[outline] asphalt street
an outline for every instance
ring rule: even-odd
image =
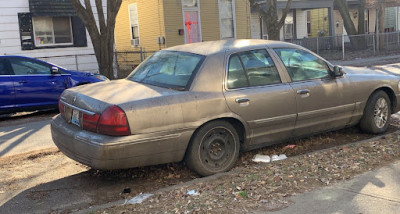
[[[50,123],[51,119],[44,119],[46,120],[25,123],[21,124],[0,127],[0,157],[4,157],[38,150],[50,148],[55,147],[55,146],[51,138],[50,129]],[[7,121],[3,121],[0,123],[7,123]]]

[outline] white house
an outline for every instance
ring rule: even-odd
[[[98,67],[90,37],[81,21],[76,15],[75,11],[69,0],[11,0],[0,0],[0,55],[21,55],[40,59],[54,63],[68,69],[81,71],[98,72]],[[93,8],[94,12],[97,9]]]

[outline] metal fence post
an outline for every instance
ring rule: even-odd
[[[374,33],[372,38],[373,40],[373,51],[375,57],[376,54],[376,50],[375,37],[376,36]]]
[[[142,63],[143,61],[143,51],[141,46],[140,48],[140,57]]]
[[[397,40],[398,46],[400,46],[400,30],[397,35],[398,35]]]
[[[75,53],[75,59],[76,67],[76,71],[79,71],[78,61],[78,57]]]
[[[345,36],[343,32],[342,34],[342,58],[344,61],[345,57],[345,48],[344,44],[345,44],[344,40]]]
[[[317,54],[319,54],[319,37],[317,35]]]

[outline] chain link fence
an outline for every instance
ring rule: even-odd
[[[365,58],[377,56],[383,56],[387,55],[400,54],[400,32],[392,32],[388,33],[355,35],[351,36],[345,35],[341,35],[324,37],[306,38],[286,41],[305,47],[315,52],[328,60],[349,60]],[[96,58],[94,54],[78,54],[74,55],[69,55],[45,57],[37,57],[40,59],[58,64],[72,70],[86,71],[98,73],[98,68]],[[137,51],[118,51],[114,53],[116,64],[114,68],[117,73],[118,78],[123,78],[132,72],[132,70],[148,57],[159,50],[147,50],[142,48]]]
[[[287,41],[304,47],[313,51],[325,58],[329,60],[348,60],[378,56],[396,54],[400,54],[400,32],[392,32],[388,33],[373,34],[351,35],[341,35],[324,37],[306,38]]]
[[[130,74],[132,70],[148,57],[158,51],[154,50],[147,50],[141,47],[139,51],[119,51],[115,52],[115,55],[118,66],[118,76],[119,78],[123,78]]]

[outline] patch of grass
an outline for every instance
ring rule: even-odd
[[[238,195],[242,197],[243,198],[248,198],[248,193],[245,191],[240,191]]]

